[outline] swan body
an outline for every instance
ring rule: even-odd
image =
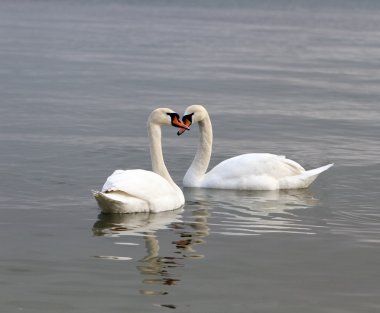
[[[116,170],[108,178],[101,191],[94,194],[96,200],[104,213],[128,213],[151,212],[155,213],[167,210],[173,210],[182,206],[185,202],[183,194],[179,188],[177,189],[161,176],[153,172],[139,169],[134,170]]]
[[[180,208],[185,202],[184,196],[182,191],[175,183],[172,179],[164,163],[161,144],[161,125],[172,125],[178,127],[186,127],[179,119],[178,114],[169,109],[161,108],[153,111],[148,120],[148,130],[150,141],[150,147],[153,171],[137,169],[131,170],[115,170],[112,175],[108,177],[101,191],[93,191],[94,196],[103,213],[127,213],[150,212],[155,213]]]
[[[331,164],[310,170],[306,170],[298,163],[283,156],[266,153],[253,153],[240,155],[226,160],[215,166],[213,169],[206,173],[211,156],[212,148],[212,125],[208,114],[205,108],[200,105],[193,105],[187,108],[182,121],[188,126],[194,123],[198,123],[200,131],[200,139],[196,155],[190,167],[186,173],[183,180],[183,187],[190,187],[229,189],[252,190],[268,190],[291,189],[307,188],[317,177],[321,173],[329,168],[334,164]],[[179,130],[178,135],[182,134],[185,130]]]

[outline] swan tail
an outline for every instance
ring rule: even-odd
[[[315,169],[309,170],[302,174],[308,177],[313,177],[320,174],[321,173],[327,170],[335,164],[332,163]]]
[[[112,213],[128,213],[145,212],[149,212],[149,204],[145,201],[132,196],[124,192],[120,191],[102,192],[93,190],[92,193],[100,208],[102,212],[107,214]]]
[[[302,174],[288,177],[286,177],[280,180],[280,189],[293,189],[306,188],[310,186],[319,175],[323,172],[327,170],[334,165],[333,163],[321,167],[303,172]]]

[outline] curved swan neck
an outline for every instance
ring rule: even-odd
[[[210,160],[212,152],[212,144],[213,138],[211,121],[208,114],[206,112],[206,116],[201,120],[198,123],[200,133],[198,146],[196,154],[193,161],[184,178],[184,181],[192,180],[193,184],[200,180],[207,170]]]
[[[177,187],[177,186],[171,177],[168,171],[164,161],[162,149],[161,138],[161,127],[154,123],[148,122],[148,132],[150,143],[150,152],[153,172],[157,173],[168,181],[172,185]]]

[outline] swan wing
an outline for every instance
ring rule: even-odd
[[[159,175],[153,172],[144,170],[137,169],[135,170],[117,170],[111,175],[107,179],[103,187],[101,192],[93,191],[94,196],[103,213],[116,213],[159,212],[176,209],[180,207],[184,204],[184,197],[182,191],[177,187],[172,186],[168,181]]]
[[[137,170],[116,170],[107,179],[101,191],[93,191],[94,196],[103,213],[116,213],[159,212],[178,209],[186,202],[181,189],[173,187],[166,179],[155,173],[148,171],[136,169]]]
[[[254,153],[250,154],[244,154],[225,160],[213,168],[206,176],[218,175],[221,178],[229,179],[255,175],[256,176],[266,175],[277,179],[281,177],[298,175],[304,172],[305,170],[302,166],[295,162],[286,158],[285,156],[263,153]]]
[[[168,195],[173,195],[175,191],[168,181],[159,175],[153,172],[144,170],[137,169],[135,170],[117,170],[113,172],[113,174],[108,177],[102,189],[102,192],[121,191],[126,193],[134,197],[150,202],[158,198]]]
[[[303,167],[294,161],[288,159],[284,156],[264,153],[257,153],[253,154],[245,154],[228,159],[215,166],[211,171],[206,174],[201,187],[215,188],[234,189],[274,190],[279,188],[279,180],[285,177],[297,176],[305,172]]]

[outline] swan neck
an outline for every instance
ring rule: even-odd
[[[185,176],[185,179],[189,179],[195,182],[200,180],[205,174],[207,170],[210,160],[212,152],[212,144],[213,138],[211,121],[207,113],[205,118],[198,122],[200,136],[199,134],[199,141],[197,151],[193,161],[190,167]]]
[[[177,187],[177,186],[171,177],[168,171],[164,161],[162,149],[161,136],[161,128],[159,125],[152,123],[148,123],[148,132],[150,143],[150,152],[153,172],[161,176],[167,180],[172,185]]]

